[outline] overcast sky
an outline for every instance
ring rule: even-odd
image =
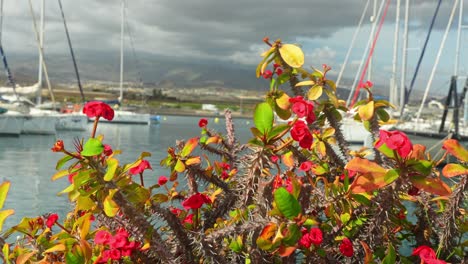
[[[268,36],[273,40],[279,38],[286,42],[300,43],[307,54],[307,64],[317,66],[327,62],[338,73],[367,0],[238,0],[234,1],[220,0],[133,0],[126,3],[126,18],[135,42],[135,50],[170,56],[184,57],[188,60],[214,59],[233,64],[252,65],[260,60],[259,54],[267,48],[262,42],[263,37]],[[120,0],[62,0],[73,44],[76,50],[114,50],[118,53],[120,33]],[[37,52],[28,0],[4,0],[3,46],[7,52]],[[437,0],[412,0],[411,4],[409,45],[412,49],[409,53],[409,69],[414,66],[420,51],[414,49],[422,46],[428,26],[436,5]],[[46,39],[45,48],[47,54],[69,52],[57,0],[46,0]],[[375,56],[375,78],[388,77],[391,64],[396,0],[393,0],[379,40]],[[454,1],[444,0],[440,11],[427,56],[427,61],[433,62]],[[347,71],[347,76],[353,76],[364,50],[370,31],[369,19],[374,1],[370,0],[370,8],[351,58],[351,65]],[[447,47],[439,67],[444,74],[452,74],[456,31],[452,30],[447,41]],[[461,70],[465,76],[468,69],[466,52],[462,54]],[[39,0],[33,0],[36,19],[39,19]],[[468,24],[468,3],[465,3],[465,24]],[[422,70],[428,73],[431,67],[429,62]],[[468,32],[462,38],[465,47],[468,39]],[[456,15],[453,23],[454,29],[459,20]],[[130,49],[130,41],[127,36],[126,47]],[[402,0],[402,12],[405,1]]]

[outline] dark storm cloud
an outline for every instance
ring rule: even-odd
[[[325,39],[340,29],[356,26],[366,0],[275,0],[263,1],[241,0],[234,1],[220,0],[133,0],[127,2],[128,25],[134,37],[135,45],[137,50],[173,56],[188,56],[194,58],[219,58],[248,64],[245,56],[258,53],[264,46],[261,41],[263,37],[268,36],[272,39],[281,38],[286,41],[294,42],[299,38],[320,38]],[[119,49],[120,19],[120,0],[62,0],[75,49],[106,50],[115,50]],[[9,49],[26,52],[36,52],[36,44],[27,0],[5,0],[4,13],[3,42]],[[63,53],[67,48],[65,35],[57,1],[47,1],[46,50]],[[434,11],[436,1],[422,0],[414,0],[411,5],[412,9],[411,16],[413,26],[426,28]],[[440,30],[444,28],[451,6],[451,1],[444,1],[437,25]],[[34,8],[38,19],[39,1],[34,0]],[[393,20],[394,14],[394,0],[388,17]]]

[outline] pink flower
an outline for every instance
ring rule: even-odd
[[[320,228],[314,227],[316,228],[312,228],[309,233],[310,241],[311,239],[312,244],[316,245],[320,245],[323,241],[323,234]]]
[[[201,128],[206,127],[208,123],[208,120],[205,118],[201,118],[198,123],[198,126]]]
[[[266,70],[262,75],[264,79],[269,79],[271,78],[273,74],[272,71],[268,70]]]
[[[123,234],[117,234],[111,238],[108,243],[111,248],[118,248],[116,249],[123,248],[128,242],[128,236],[126,236]]]
[[[376,142],[375,147],[378,148],[384,144],[386,144],[388,148],[393,149],[391,150],[396,150],[399,155],[403,158],[405,158],[409,155],[412,150],[413,146],[407,135],[402,132],[398,131],[392,131],[380,130],[380,137],[378,141]]]
[[[211,199],[207,196],[204,194],[200,193],[196,193],[188,198],[182,202],[182,206],[186,209],[196,209],[200,208],[203,204],[208,203],[212,203]]]
[[[108,232],[104,230],[100,230],[95,234],[94,243],[97,244],[107,244],[110,240],[112,237],[112,235]]]
[[[57,221],[59,217],[57,217],[59,216],[55,213],[49,215],[46,221],[46,226],[49,228],[51,228]]]
[[[188,214],[182,222],[184,224],[193,224],[193,216],[194,216],[193,214],[189,214],[189,216]]]
[[[93,101],[86,103],[86,104],[83,109],[83,113],[87,115],[90,118],[95,117],[100,118],[98,117],[102,117],[110,121],[114,118],[114,110],[108,105],[102,102],[98,101]]]
[[[158,180],[158,184],[161,185],[163,185],[167,183],[168,179],[168,178],[164,176],[160,176]]]
[[[344,238],[341,243],[339,249],[342,255],[348,257],[352,257],[354,252],[352,243],[351,242],[348,238]]]
[[[310,161],[306,161],[302,163],[301,164],[299,168],[300,170],[305,171],[309,171],[312,167],[312,162]]]
[[[115,249],[111,249],[110,251],[109,249],[109,258],[113,260],[118,260],[122,257],[121,256],[120,250]]]
[[[104,150],[103,152],[105,156],[109,156],[113,154],[113,151],[110,145],[106,144],[104,144]]]
[[[143,171],[147,169],[151,169],[152,171],[152,168],[150,164],[147,160],[142,160],[139,164],[138,166],[134,167],[129,170],[130,174],[134,175],[143,173]]]
[[[291,99],[290,97],[289,102],[293,104],[291,109],[299,118],[306,117],[306,122],[310,124],[314,122],[316,118],[315,115],[314,111],[314,107],[312,103],[308,101],[305,101],[302,96],[297,96],[292,98]]]
[[[290,132],[291,136],[295,141],[299,141],[299,145],[303,148],[308,149],[311,147],[313,140],[312,134],[311,134],[309,129],[305,123],[305,122],[301,120],[297,120]]]

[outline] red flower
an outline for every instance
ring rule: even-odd
[[[54,214],[50,214],[47,219],[46,222],[46,226],[49,228],[51,228],[57,221],[59,217],[58,216],[55,212]]]
[[[198,123],[198,126],[201,128],[206,127],[208,123],[208,120],[204,118],[201,118]]]
[[[302,163],[301,164],[299,168],[300,170],[305,171],[309,171],[312,167],[312,162],[310,161],[306,161]]]
[[[351,170],[347,170],[348,178],[349,179],[353,178],[357,173],[356,171]],[[345,178],[345,174],[344,172],[341,176],[340,174],[340,180],[344,180]]]
[[[128,235],[126,236],[123,234],[117,234],[111,238],[108,243],[111,248],[118,248],[116,249],[123,248],[128,242]]]
[[[384,144],[386,144],[388,148],[393,149],[391,150],[396,150],[399,155],[404,158],[405,158],[409,155],[412,150],[413,147],[411,142],[407,136],[407,135],[402,132],[398,131],[392,131],[380,130],[380,137],[378,141],[376,142],[375,147],[378,148]]]
[[[169,209],[171,210],[170,211],[175,215],[178,217],[180,216],[183,211],[182,210],[178,208],[173,207]]]
[[[275,72],[277,75],[281,75],[283,72],[284,71],[280,68],[276,68]]]
[[[428,264],[446,264],[446,262],[442,260],[437,259],[436,255],[433,249],[428,246],[424,245],[422,246],[420,246],[414,249],[412,255],[415,256],[415,255],[419,256],[423,263]]]
[[[321,230],[319,228],[315,227],[316,228],[312,228],[309,233],[310,241],[311,239],[312,244],[316,245],[320,245],[322,243],[323,239],[323,234]]]
[[[121,256],[120,250],[115,249],[111,249],[109,254],[110,259],[114,260],[118,260],[122,257]]]
[[[299,118],[306,117],[306,119],[307,123],[311,123],[315,121],[316,116],[315,118],[314,108],[313,104],[308,101],[305,101],[302,96],[297,96],[289,99],[289,102],[293,104],[291,109]]]
[[[86,103],[86,104],[83,109],[83,113],[87,115],[90,118],[95,117],[100,118],[98,117],[102,117],[110,121],[114,118],[114,110],[108,105],[102,102],[98,101],[93,101]]]
[[[274,69],[278,69],[276,68],[281,67],[281,65],[276,63],[273,64]]]
[[[143,173],[143,171],[147,169],[151,169],[152,171],[152,168],[150,164],[147,160],[142,160],[139,164],[138,166],[134,167],[129,170],[130,174],[134,175]]]
[[[100,231],[96,232],[94,239],[94,243],[97,244],[108,244],[108,243],[112,237],[112,236],[108,231],[102,230],[98,230]]]
[[[407,191],[408,195],[415,196],[419,194],[419,188],[415,187],[416,186],[412,186],[408,191],[408,193]]]
[[[212,203],[211,199],[207,196],[204,194],[200,193],[196,193],[188,198],[182,202],[182,206],[186,209],[196,209],[200,208],[203,204],[208,203]]]
[[[301,247],[308,248],[312,245],[312,241],[311,241],[309,233],[307,233],[303,235],[299,241],[300,242],[298,242]]]
[[[273,74],[272,71],[268,70],[266,70],[262,75],[264,79],[269,79],[271,78]]]
[[[184,224],[193,224],[193,216],[194,216],[193,214],[189,214],[189,216],[188,214],[182,222]]]
[[[276,189],[282,186],[283,185],[283,181],[279,174],[277,175],[276,176],[273,182],[273,189]]]
[[[313,140],[312,133],[311,135],[310,131],[304,121],[300,120],[297,120],[290,132],[291,135],[294,140],[299,141],[299,145],[303,148],[308,149],[311,147]]]
[[[270,157],[270,159],[273,163],[277,163],[279,159],[279,157],[275,155],[274,155]]]
[[[106,144],[104,144],[104,150],[103,152],[105,156],[109,156],[113,154],[113,151],[110,145]]]
[[[158,180],[158,184],[161,185],[163,185],[167,183],[168,179],[168,178],[164,176],[160,176]]]
[[[344,238],[341,243],[339,249],[342,255],[343,255],[347,257],[352,257],[354,252],[352,243],[351,242],[348,238]]]
[[[53,147],[50,149],[54,152],[62,152],[64,149],[64,144],[63,140],[57,140]]]

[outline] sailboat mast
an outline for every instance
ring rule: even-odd
[[[408,39],[408,33],[409,11],[409,4],[410,0],[406,0],[405,5],[404,29],[403,37],[402,58],[401,76],[400,91],[400,113],[402,117],[403,115],[403,111],[405,103],[406,91],[406,73],[407,61]]]
[[[43,70],[42,66],[43,62],[43,54],[44,40],[45,20],[44,21],[45,13],[45,0],[42,0],[41,3],[40,24],[39,40],[39,44],[41,51],[39,54],[38,76],[38,83],[39,87],[36,96],[36,104],[38,105],[42,103],[42,94],[41,96],[42,88],[42,84]]]
[[[400,16],[400,10],[401,0],[397,0],[396,13],[395,21],[394,42],[393,52],[392,67],[392,76],[390,82],[390,93],[389,97],[390,101],[393,105],[397,105],[397,94],[396,75],[398,59],[398,48],[399,38]]]
[[[124,56],[123,52],[124,44],[124,29],[125,9],[125,5],[124,0],[121,0],[121,24],[120,53],[120,94],[118,99],[120,103],[122,103],[123,97],[123,79],[124,61]]]

